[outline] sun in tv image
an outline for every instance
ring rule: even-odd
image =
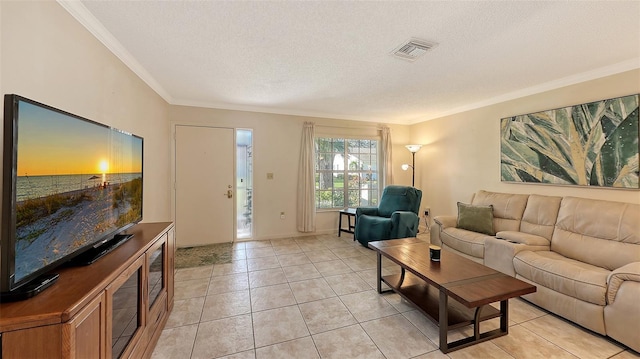
[[[96,241],[129,223],[140,220],[142,215],[142,139],[92,122],[86,121],[24,102],[19,102],[20,115],[17,148],[16,211],[16,281],[36,270]]]

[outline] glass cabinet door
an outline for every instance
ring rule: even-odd
[[[155,303],[165,286],[165,280],[164,282],[166,268],[165,267],[165,262],[166,242],[162,242],[159,246],[150,252],[148,260],[148,282],[149,304],[149,310]]]
[[[110,333],[111,339],[111,358],[120,358],[125,352],[130,352],[142,334],[143,319],[142,300],[143,266],[143,257],[135,262],[117,279],[107,289],[108,313],[111,317]]]

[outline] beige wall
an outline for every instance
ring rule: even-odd
[[[424,191],[422,205],[431,207],[433,215],[456,214],[456,201],[468,202],[473,193],[481,189],[513,193],[534,193],[546,195],[574,196],[634,203],[640,203],[640,190],[605,189],[570,186],[535,185],[504,183],[500,182],[500,118],[550,109],[632,94],[640,93],[640,69],[623,73],[554,90],[478,109],[421,123],[411,126],[411,141],[425,145],[416,156],[420,186]]]
[[[66,11],[55,2],[17,2],[1,1],[0,6],[1,45],[0,66],[0,89],[3,94],[14,93],[52,106],[144,137],[144,222],[170,220],[170,162],[168,104],[132,72]]]
[[[299,235],[296,224],[296,194],[302,126],[305,121],[313,121],[316,125],[316,134],[331,134],[377,136],[376,125],[360,122],[261,113],[178,106],[171,106],[170,113],[172,132],[177,124],[205,125],[214,127],[245,128],[253,130],[254,150],[254,212],[254,239],[280,238]],[[408,161],[410,157],[403,147],[409,137],[408,126],[390,126],[394,143],[394,161]],[[336,211],[317,213],[317,233],[332,233],[337,229],[338,216]],[[406,173],[398,173],[399,180],[410,181]],[[270,181],[266,177],[266,173],[274,173],[274,178]],[[280,212],[285,212],[285,220],[280,220]]]

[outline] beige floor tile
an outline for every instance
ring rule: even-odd
[[[281,267],[280,263],[275,255],[271,256],[247,259],[247,263],[248,271],[264,270],[267,269],[279,268]]]
[[[315,263],[335,260],[339,259],[331,250],[324,248],[326,249],[320,249],[309,251],[305,251],[305,254],[312,263]]]
[[[321,242],[317,240],[303,240],[301,241],[297,241],[298,246],[302,249],[302,251],[306,253],[311,252],[321,251],[324,250],[328,250],[326,246]]]
[[[247,272],[247,265],[246,260],[235,260],[230,263],[218,264],[214,264],[213,270],[212,272],[212,276],[217,276],[233,274]]]
[[[219,359],[255,359],[256,357],[255,350],[250,350],[246,351],[232,354],[227,356],[220,357]]]
[[[254,340],[252,328],[251,314],[247,314],[238,316],[199,323],[198,331],[195,342],[191,359],[208,359],[245,351],[249,350],[254,348]]]
[[[242,250],[246,249],[246,241],[241,241],[240,240],[233,242],[232,245],[233,250]]]
[[[251,306],[253,312],[297,304],[295,298],[288,284],[280,284],[278,285],[251,289]]]
[[[253,241],[247,241],[243,242],[245,245],[245,249],[253,249],[258,248],[271,247],[272,245],[270,240],[257,240]]]
[[[370,286],[355,273],[351,272],[349,273],[341,274],[328,277],[325,278],[333,290],[339,295],[343,295],[366,291],[371,290]]]
[[[446,359],[450,358],[448,355],[444,354],[438,349],[428,353],[417,356],[411,359]]]
[[[215,294],[248,289],[249,288],[248,277],[248,273],[240,273],[236,274],[231,274],[229,275],[212,277],[209,284],[209,288],[206,295],[211,295]]]
[[[348,239],[345,241],[340,238],[333,236],[334,237],[330,237],[321,239],[323,246],[324,244],[327,248],[334,249],[344,247],[351,247],[351,249],[354,245],[348,241],[351,241],[351,239]]]
[[[201,319],[202,311],[205,300],[205,297],[194,298],[174,301],[173,309],[165,325],[165,329],[170,328],[198,323]]]
[[[253,313],[253,327],[255,335],[255,342],[256,348],[262,347],[295,339],[305,337],[310,335],[301,313],[297,305],[267,310]]]
[[[320,358],[312,339],[311,336],[289,341],[256,349],[256,359],[298,359],[302,358],[309,359]]]
[[[431,340],[434,344],[439,346],[439,329],[438,325],[434,323],[431,319],[427,318],[423,313],[417,310],[410,311],[404,312],[401,314],[406,318],[413,324],[426,336]],[[448,342],[453,342],[457,340],[463,339],[465,337],[460,330],[456,330],[448,332]]]
[[[249,289],[240,291],[230,292],[212,295],[206,297],[202,311],[201,322],[213,320],[250,313],[251,311],[251,305],[249,293]]]
[[[515,298],[510,300],[509,301],[509,320],[515,323],[521,323],[543,316],[549,314],[543,310],[524,300],[519,298]]]
[[[381,318],[387,316],[393,315],[398,313],[398,311],[376,292],[372,290],[340,296],[340,298],[357,320],[361,323],[365,321]]]
[[[255,288],[272,285],[286,283],[287,280],[283,271],[279,266],[278,268],[249,272],[249,282],[250,288]]]
[[[465,348],[454,351],[447,354],[450,358],[455,359],[475,359],[480,358],[503,359],[518,359],[513,357],[489,341],[478,344]]]
[[[274,239],[270,240],[272,247],[278,246],[282,246],[291,245],[297,244],[295,239],[293,238],[277,238],[279,239]]]
[[[575,359],[578,358],[545,339],[537,335],[520,325],[516,325],[509,329],[509,334],[492,340],[491,342],[515,358],[530,359],[559,358]]]
[[[546,315],[539,318],[520,324],[522,326],[534,333],[546,339],[567,351],[581,358],[586,359],[597,358],[595,359],[607,358],[618,353],[624,348],[616,344],[601,336],[590,332],[553,315]]]
[[[353,270],[356,271],[360,271],[378,268],[375,260],[363,255],[358,256],[346,258],[342,260]]]
[[[322,277],[322,276],[312,263],[305,264],[292,266],[283,268],[288,281],[291,282],[310,279]]]
[[[174,300],[180,300],[198,297],[202,297],[206,295],[208,289],[209,283],[209,278],[201,278],[199,279],[187,280],[174,283]]]
[[[321,274],[325,277],[346,273],[353,273],[352,269],[348,266],[340,259],[334,259],[336,260],[331,260],[319,262],[314,262],[314,265]]]
[[[207,265],[209,266],[204,266],[188,268],[181,268],[176,271],[174,280],[177,282],[180,281],[190,280],[203,278],[207,278],[211,277],[212,272],[213,268],[213,265]]]
[[[396,315],[366,322],[361,324],[362,327],[373,341],[386,358],[409,358],[430,352],[438,348],[409,321],[401,315]]]
[[[298,304],[304,303],[336,296],[336,295],[324,278],[316,278],[307,280],[292,282],[289,285]]]
[[[347,358],[354,359],[384,359],[383,355],[362,328],[359,324],[318,334],[312,336],[322,359],[343,359]]]
[[[628,349],[610,358],[613,359],[636,359],[640,358],[640,354],[635,352],[630,349]]]
[[[233,261],[238,260],[242,260],[246,259],[246,250],[244,249],[234,249],[231,253],[231,258]]]
[[[301,253],[302,249],[294,242],[291,243],[293,244],[279,245],[275,245],[274,244],[273,249],[276,255],[292,254],[297,253]]]
[[[151,359],[158,359],[190,358],[198,327],[198,324],[166,329],[163,330],[154,350]]]
[[[409,302],[396,293],[386,293],[382,295],[387,302],[388,302],[397,310],[402,313],[408,311],[414,310],[417,308],[413,304]]]
[[[268,246],[269,247],[260,247],[248,248],[246,249],[246,253],[247,259],[265,257],[272,256],[276,255],[272,247]]]
[[[296,253],[292,254],[288,254],[282,255],[277,256],[279,262],[282,267],[285,267],[305,264],[309,264],[311,263],[307,256],[303,253]]]
[[[311,334],[315,334],[335,329],[352,325],[357,323],[355,319],[339,298],[329,298],[299,305],[300,310]]]
[[[338,258],[342,259],[356,257],[362,256],[362,255],[358,249],[351,246],[347,246],[349,247],[337,247],[331,248],[331,250]]]

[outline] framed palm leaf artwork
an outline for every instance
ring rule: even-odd
[[[505,182],[519,182],[635,189],[639,189],[639,95],[632,95],[622,97],[501,119],[501,180]]]

